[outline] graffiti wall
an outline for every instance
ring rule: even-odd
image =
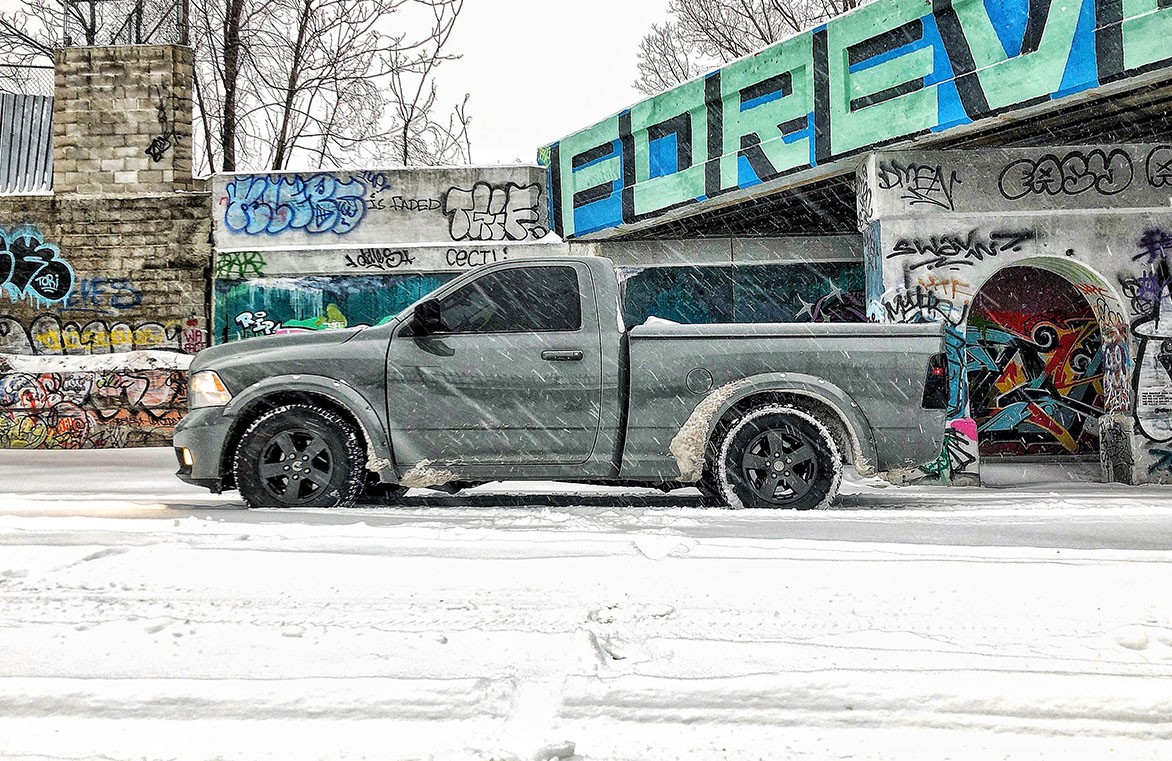
[[[860,179],[867,187],[870,216],[859,224],[879,231],[865,258],[868,315],[879,320],[947,322],[952,440],[945,478],[978,474],[981,454],[1092,455],[1097,451],[1105,478],[1125,482],[1172,481],[1172,359],[1172,291],[1168,258],[1172,251],[1172,214],[1167,209],[1167,186],[1172,185],[1172,147],[1163,145],[1109,145],[1105,146],[876,154],[867,161]],[[937,479],[942,469],[929,468],[925,475]]]
[[[839,322],[862,321],[866,320],[862,267],[858,262],[833,262],[729,266],[624,268],[619,271],[623,282],[625,323],[636,326],[651,316],[685,324],[731,322]]]
[[[727,201],[785,177],[822,167],[862,150],[918,136],[932,137],[992,118],[1024,118],[1078,93],[1109,85],[1116,90],[1144,84],[1141,75],[1169,64],[1172,51],[1165,42],[1172,31],[1172,8],[1162,0],[1077,0],[1068,3],[966,0],[881,0],[767,48],[647,100],[540,150],[539,159],[550,167],[553,229],[568,238],[625,226],[637,227],[676,209]],[[948,205],[953,183],[945,173],[929,198],[916,203]],[[907,178],[917,186],[935,179],[915,174]]]
[[[367,275],[335,277],[312,276],[279,278],[261,278],[249,280],[219,279],[215,283],[216,292],[215,336],[217,343],[264,335],[272,335],[382,324],[411,304],[454,276],[450,274],[414,274],[410,275]]]
[[[221,251],[281,246],[327,247],[332,245],[373,246],[446,243],[455,248],[474,248],[481,244],[539,241],[550,231],[544,172],[539,166],[507,167],[369,170],[357,172],[242,174],[218,175],[213,182],[216,246]]]
[[[548,204],[542,168],[534,166],[226,175],[215,178],[213,320],[212,333],[216,342],[295,332],[381,324],[458,273],[510,259],[569,253],[557,237],[549,235]]]
[[[192,193],[184,196],[149,196],[130,198],[0,197],[0,354],[47,355],[106,354],[137,350],[157,350],[191,354],[206,346],[206,269],[210,261],[208,196]]]
[[[156,367],[118,367],[109,363],[94,364],[88,369],[83,365],[52,371],[39,370],[36,362],[0,359],[0,448],[70,449],[169,445],[173,428],[186,412],[187,395],[186,372],[178,365],[156,355],[149,363]]]
[[[184,369],[190,356],[207,345],[206,274],[211,259],[207,194],[80,198],[72,195],[0,198],[0,447],[66,448],[169,445],[171,429],[186,410]]]
[[[971,414],[977,426],[980,455],[1099,455],[1099,418],[1104,413],[1102,339],[1098,321],[1086,297],[1060,275],[1033,267],[1006,267],[987,280],[972,303],[967,332],[967,381],[970,391]]]

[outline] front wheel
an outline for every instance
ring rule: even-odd
[[[250,425],[241,438],[234,459],[234,475],[241,494],[250,507],[331,507],[352,505],[364,483],[363,448],[356,428],[338,413],[309,404],[289,404],[266,412]]]
[[[733,507],[760,508],[785,508],[802,510],[826,507],[837,493],[842,474],[842,463],[836,444],[827,429],[808,413],[793,407],[774,405],[750,411],[733,426],[725,438],[718,458],[716,480],[724,499]]]

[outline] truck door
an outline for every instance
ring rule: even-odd
[[[440,298],[440,330],[425,336],[414,336],[410,320],[396,331],[388,350],[388,408],[392,440],[399,465],[408,467],[426,458],[438,464],[571,464],[585,462],[593,454],[601,419],[602,362],[600,328],[590,270],[583,263],[521,264],[493,268]]]

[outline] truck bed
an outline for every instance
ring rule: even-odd
[[[629,331],[629,416],[621,472],[629,476],[655,474],[666,478],[678,472],[677,460],[667,451],[671,441],[700,402],[711,393],[754,376],[784,376],[785,385],[815,399],[849,409],[865,422],[866,431],[854,433],[870,438],[877,462],[866,464],[882,470],[929,462],[939,454],[945,424],[943,411],[922,408],[924,385],[932,356],[945,350],[942,324],[817,323],[771,323],[682,325],[655,320]]]

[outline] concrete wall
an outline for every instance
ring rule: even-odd
[[[568,249],[549,230],[547,193],[541,166],[515,166],[217,175],[213,182],[215,246],[213,340],[220,342],[256,336],[380,323],[457,274],[490,263],[529,256],[566,254]]]
[[[170,45],[57,50],[54,107],[54,195],[0,196],[0,350],[10,371],[0,371],[0,446],[77,447],[164,444],[186,401],[186,387],[176,359],[162,366],[142,350],[191,355],[207,345],[208,313],[207,281],[211,260],[209,194],[192,189],[190,145],[191,50]],[[34,355],[46,367],[56,367],[54,355],[115,355],[115,360],[41,371],[22,355]]]
[[[613,235],[850,170],[842,159],[875,146],[915,139],[921,142],[939,141],[1004,120],[1026,118],[1084,98],[1137,88],[1168,75],[1159,71],[1172,62],[1172,9],[1162,0],[1078,0],[1060,3],[988,3],[978,0],[929,3],[922,0],[879,0],[646,100],[542,149],[538,156],[550,167],[554,229],[565,238]]]
[[[1162,360],[1172,354],[1171,277],[1168,260],[1172,247],[1172,209],[1168,209],[1172,175],[1172,147],[1163,145],[1109,145],[980,151],[881,153],[872,155],[858,173],[860,224],[865,236],[868,312],[875,319],[901,321],[935,320],[947,322],[952,393],[949,450],[919,476],[965,482],[978,477],[977,425],[971,416],[968,375],[998,360],[974,342],[970,313],[974,298],[993,275],[1014,264],[1034,267],[1058,275],[1084,296],[1097,320],[1102,349],[1097,361],[1098,431],[1105,479],[1129,482],[1172,482],[1172,379]],[[1028,414],[1047,421],[1058,397],[1043,392]],[[1036,336],[1018,335],[1010,340],[1036,348],[1044,341]],[[1038,375],[1037,389],[1049,388]]]
[[[736,237],[671,240],[642,240],[570,241],[570,250],[577,255],[609,257],[618,267],[638,267],[684,265],[765,265],[833,261],[850,261],[862,264],[862,237],[858,235],[810,236],[775,238],[746,238]]]

